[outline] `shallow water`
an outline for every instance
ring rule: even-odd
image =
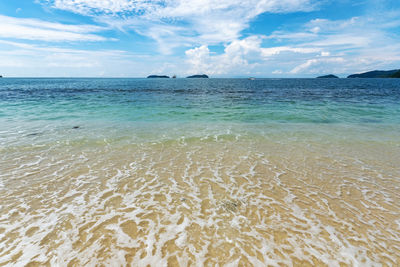
[[[396,266],[400,264],[400,83],[396,80],[365,79],[325,81],[308,79],[261,80],[219,79],[202,80],[80,79],[3,79],[0,85],[0,265],[56,265],[85,266],[89,265],[176,266],[356,266]]]

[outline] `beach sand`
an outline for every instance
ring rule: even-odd
[[[342,140],[330,141],[303,140],[298,136],[272,139],[259,136],[226,135],[172,139],[168,141],[133,144],[123,141],[91,140],[87,139],[74,142],[21,147],[2,151],[0,234],[0,265],[33,266],[120,266],[128,264],[132,266],[345,266],[397,266],[400,262],[400,194],[399,143]]]

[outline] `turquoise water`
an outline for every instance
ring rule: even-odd
[[[253,81],[245,79],[173,79],[169,80],[145,79],[1,79],[0,84],[0,117],[5,121],[60,120],[71,122],[75,120],[96,120],[134,122],[141,121],[148,122],[175,121],[267,123],[271,122],[284,123],[400,123],[400,82],[396,79],[342,79],[338,80],[304,79],[261,79]]]
[[[8,79],[0,79],[0,137],[4,145],[19,131],[21,137],[33,137],[47,131],[57,131],[60,135],[67,130],[65,134],[70,135],[70,129],[77,126],[88,134],[105,134],[143,136],[159,138],[161,133],[179,136],[185,130],[187,134],[224,132],[228,129],[241,132],[249,130],[255,133],[276,135],[296,129],[312,132],[325,129],[326,134],[339,128],[349,132],[349,137],[362,133],[369,134],[376,132],[377,138],[396,133],[400,124],[400,81],[396,79],[263,79],[256,80],[238,79],[65,79]]]
[[[0,265],[21,266],[99,266],[268,266],[400,266],[400,79],[64,79],[24,79],[2,78],[0,82]]]

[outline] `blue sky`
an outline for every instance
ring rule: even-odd
[[[377,69],[400,69],[400,2],[396,0],[320,0],[159,0],[155,1],[143,0],[20,0],[16,1],[0,1],[0,73],[4,76],[35,77],[143,77],[151,74],[184,75],[206,73],[213,77],[313,77],[317,75],[333,73],[343,77],[348,74]]]

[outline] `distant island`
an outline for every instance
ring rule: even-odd
[[[1,76],[0,74],[0,78],[3,78],[2,74]]]
[[[317,77],[318,78],[340,78],[338,76],[331,74],[327,75],[325,75]]]
[[[353,74],[348,76],[347,78],[400,78],[400,69],[396,69],[394,70],[384,71],[380,70],[376,70],[358,74]]]
[[[400,78],[400,71],[399,69],[396,73],[392,74],[390,78]]]
[[[201,75],[195,75],[189,76],[186,78],[209,78],[207,75],[203,74]]]
[[[169,76],[163,75],[150,75],[146,78],[171,78]]]

